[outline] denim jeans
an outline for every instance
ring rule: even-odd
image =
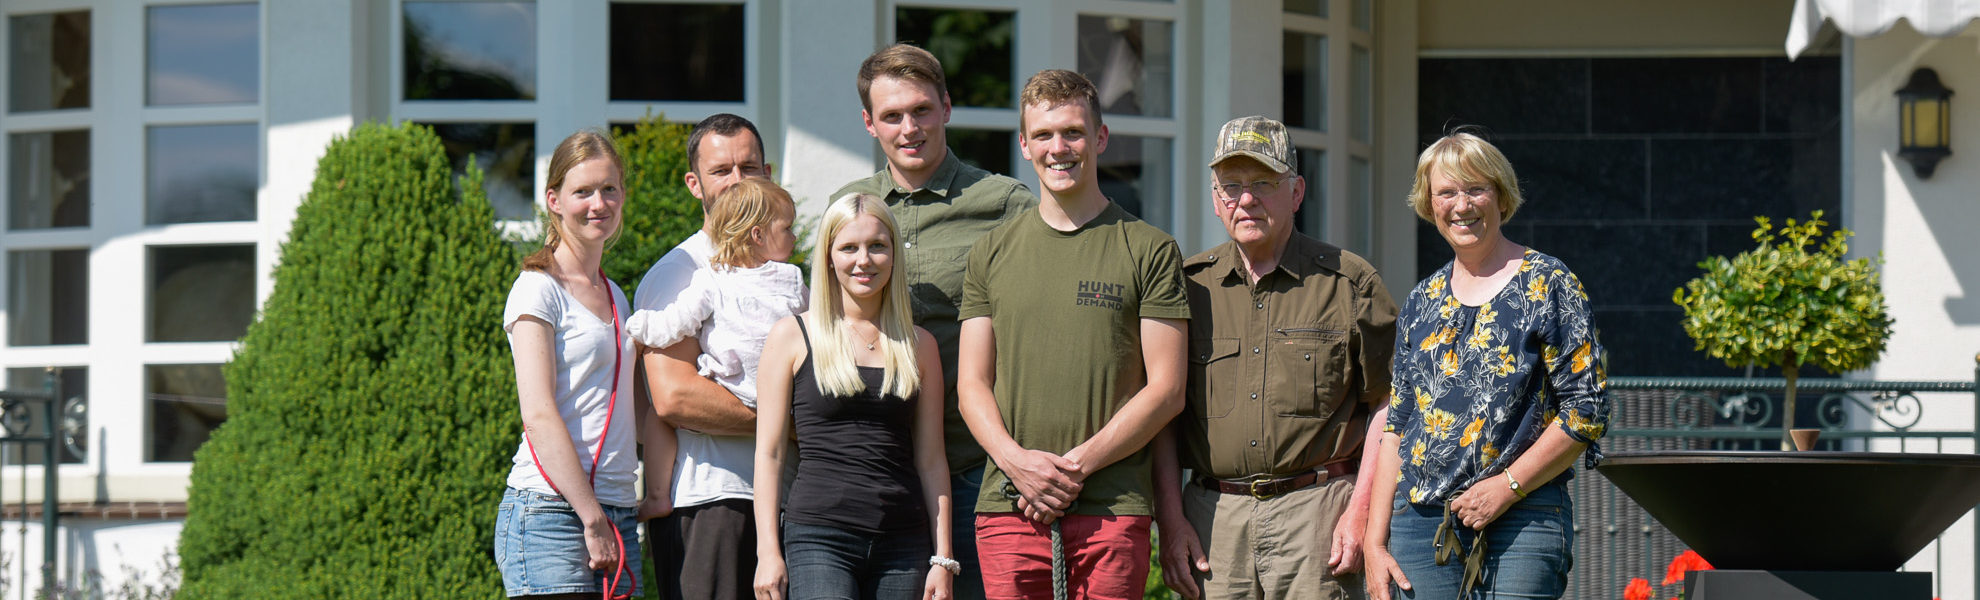
[[[790,600],[916,600],[920,598],[930,569],[929,558],[932,554],[932,540],[925,529],[889,534],[875,534],[786,521],[783,525],[784,551]]]
[[[591,569],[581,521],[574,510],[561,497],[507,487],[499,504],[495,530],[494,549],[507,596],[520,596],[577,593],[598,594],[614,574]],[[603,505],[604,514],[617,526],[625,554],[618,574],[617,591],[640,596],[642,588],[638,579],[642,564],[634,508]]]
[[[1481,580],[1475,588],[1471,599],[1558,598],[1564,594],[1572,561],[1573,530],[1572,503],[1563,484],[1557,481],[1541,486],[1486,526],[1487,551]],[[1417,505],[1398,499],[1391,519],[1389,548],[1412,587],[1408,592],[1392,586],[1391,597],[1432,600],[1457,599],[1464,567],[1462,551],[1442,566],[1435,563],[1434,535],[1443,518],[1443,506]],[[1453,521],[1465,550],[1469,549],[1479,533]]]
[[[976,520],[975,507],[985,469],[982,462],[973,467],[953,474],[951,484],[952,512],[952,546],[955,558],[962,566],[961,572],[955,577],[953,599],[958,600],[984,600],[983,581],[976,546],[975,524]]]

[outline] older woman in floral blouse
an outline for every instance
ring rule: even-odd
[[[1609,414],[1602,357],[1588,298],[1578,279],[1560,260],[1508,240],[1501,229],[1522,203],[1513,167],[1494,146],[1472,134],[1458,133],[1440,139],[1421,154],[1410,201],[1417,214],[1433,225],[1455,251],[1456,259],[1414,287],[1398,317],[1391,404],[1375,478],[1374,497],[1393,499],[1371,505],[1366,538],[1366,580],[1371,596],[1438,599],[1482,597],[1557,598],[1563,594],[1572,560],[1572,505],[1564,485],[1573,476],[1572,463],[1604,434]]]

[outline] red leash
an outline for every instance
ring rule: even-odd
[[[603,447],[608,437],[616,404],[617,385],[621,364],[621,337],[620,316],[615,298],[607,297],[611,304],[614,344],[614,364],[611,390],[608,401],[608,412],[588,475],[588,480],[595,484],[596,469],[602,457]],[[621,533],[614,522],[608,517],[607,521],[613,532],[618,558],[617,565],[609,578],[601,578],[601,585],[604,589],[602,600],[630,600],[630,592],[621,593],[617,591],[623,573],[631,572],[632,568],[624,562],[626,554]],[[545,482],[562,498],[562,493],[541,465],[528,438],[528,429],[525,428],[525,442],[534,464]],[[601,268],[598,274],[601,280],[605,279]]]

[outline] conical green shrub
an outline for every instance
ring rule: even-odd
[[[366,124],[330,144],[282,249],[273,292],[227,370],[229,419],[194,456],[188,515],[180,541],[186,598],[498,598],[503,590],[491,553],[494,515],[520,428],[510,352],[499,323],[508,288],[519,270],[516,252],[499,235],[476,172],[457,188],[439,139],[427,127]]]

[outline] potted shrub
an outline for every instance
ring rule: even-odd
[[[1684,309],[1683,326],[1699,349],[1734,366],[1780,366],[1786,382],[1782,435],[1784,450],[1795,421],[1797,370],[1806,363],[1836,374],[1869,366],[1883,352],[1893,324],[1886,310],[1876,263],[1872,258],[1845,259],[1850,231],[1840,227],[1824,237],[1822,211],[1814,211],[1805,223],[1790,218],[1777,232],[1766,217],[1755,217],[1759,225],[1752,234],[1759,247],[1731,257],[1712,257],[1698,264],[1706,272],[1674,292],[1673,301]]]

